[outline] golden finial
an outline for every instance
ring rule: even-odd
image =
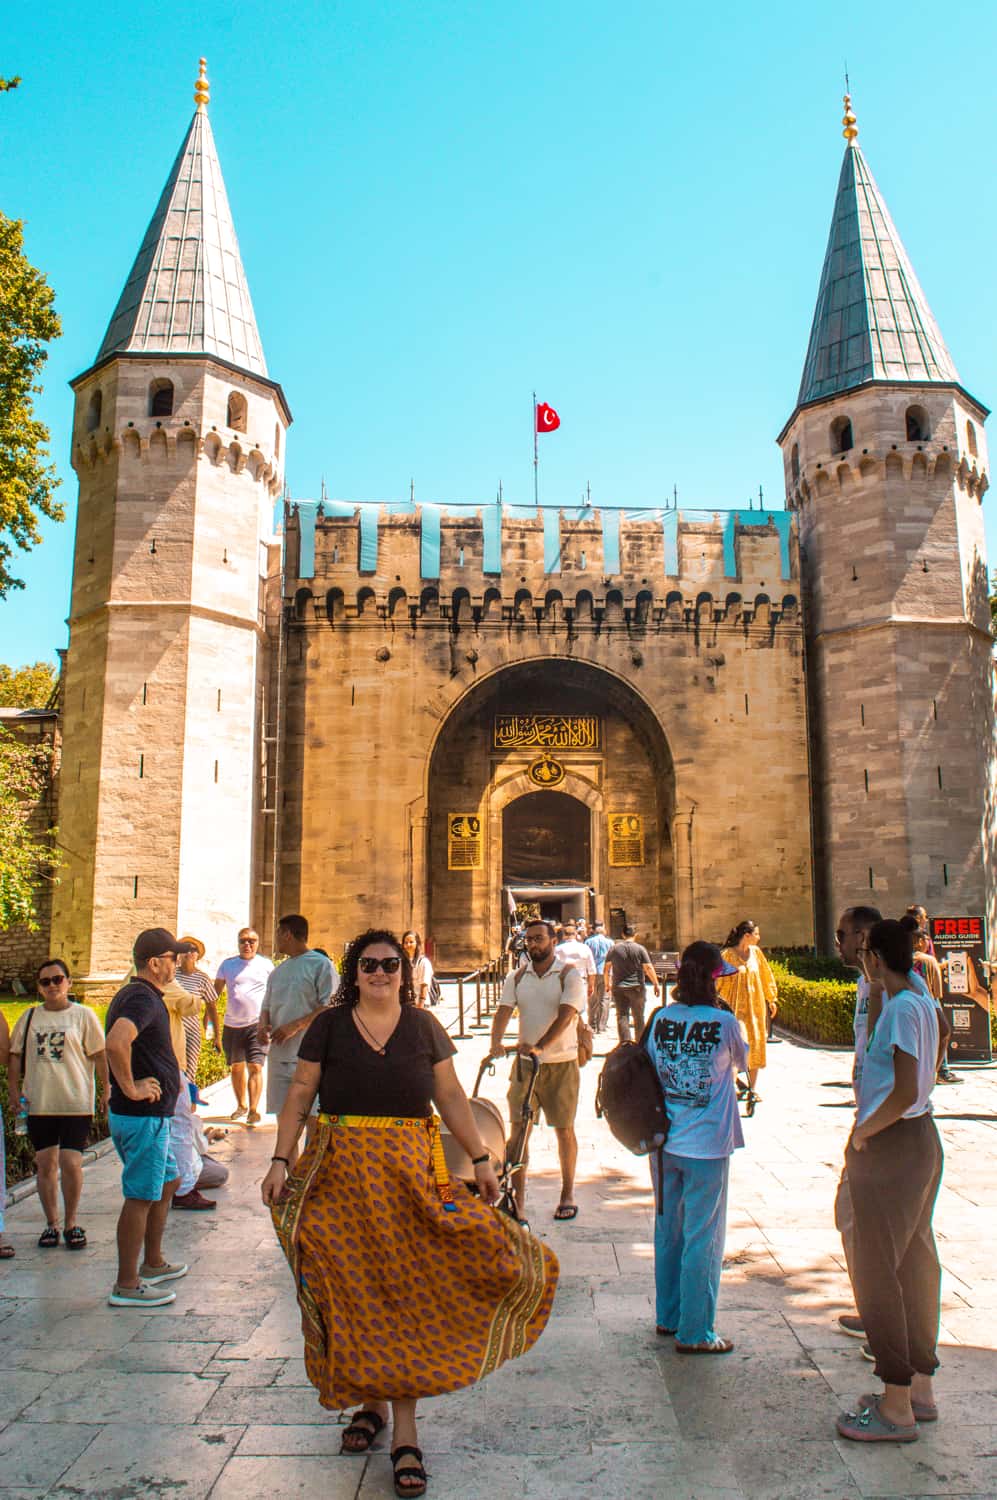
[[[194,100],[199,112],[205,112],[210,96],[210,88],[206,72],[206,59],[202,57],[199,61],[199,75],[194,88]]]
[[[843,136],[850,145],[858,136],[856,117],[851,108],[851,95],[846,92],[844,96]]]

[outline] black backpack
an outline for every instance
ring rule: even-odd
[[[662,1087],[657,1070],[644,1046],[658,1010],[649,1020],[638,1042],[625,1042],[618,1045],[607,1057],[598,1081],[596,1097],[596,1115],[606,1119],[613,1136],[635,1155],[657,1154],[660,1180],[663,1154],[668,1135],[669,1124]]]

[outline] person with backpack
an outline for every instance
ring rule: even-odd
[[[744,1143],[734,1084],[734,1073],[747,1065],[747,1045],[739,1023],[717,994],[716,980],[730,971],[716,945],[696,940],[683,951],[672,1001],[657,1011],[649,1023],[644,1044],[660,1078],[669,1125],[665,1150],[651,1155],[657,1209],[654,1236],[657,1333],[675,1337],[675,1351],[684,1354],[727,1354],[734,1342],[718,1335],[714,1326],[725,1239],[729,1159]]]
[[[533,1097],[534,1119],[542,1108],[546,1122],[555,1130],[562,1177],[560,1201],[553,1218],[564,1221],[576,1219],[579,1210],[573,1195],[578,1146],[574,1126],[578,1103],[580,1078],[578,1024],[587,1007],[587,989],[581,972],[556,953],[554,924],[543,919],[533,919],[525,927],[527,963],[506,977],[500,1003],[493,1019],[489,1057],[504,1056],[503,1037],[514,1011],[519,1012],[519,1042],[508,1094],[510,1117],[514,1123],[521,1114],[531,1074],[524,1059],[532,1054],[540,1064]],[[522,1216],[525,1197],[526,1161],[517,1177],[517,1210]]]

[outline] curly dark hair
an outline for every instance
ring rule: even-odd
[[[365,949],[376,944],[384,944],[393,948],[401,960],[401,983],[399,997],[401,1004],[413,1004],[415,1000],[411,964],[396,935],[392,931],[381,929],[369,929],[352,940],[346,951],[340,983],[332,1004],[355,1007],[359,999],[358,968],[359,959]]]

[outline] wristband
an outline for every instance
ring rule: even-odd
[[[485,1163],[490,1160],[490,1153],[486,1151],[483,1155],[471,1159],[472,1166],[477,1166]]]
[[[289,1161],[286,1157],[280,1156],[271,1156],[271,1162],[279,1162],[289,1166]]]

